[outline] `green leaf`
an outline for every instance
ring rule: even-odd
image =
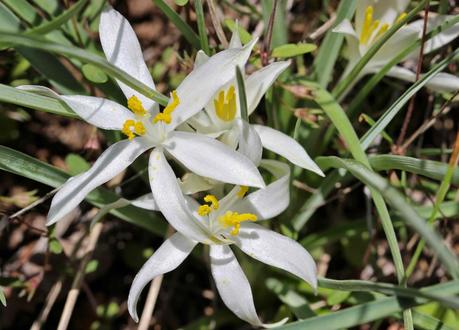
[[[320,157],[316,160],[323,170],[329,167],[344,168],[349,171],[358,179],[367,185],[381,193],[387,202],[395,208],[407,224],[411,226],[430,246],[433,249],[449,272],[454,277],[459,277],[459,266],[456,258],[443,243],[441,238],[438,233],[428,226],[425,222],[406,201],[404,196],[398,190],[394,188],[383,178],[370,170],[361,163],[354,160],[347,159],[343,159],[333,156],[329,157]]]
[[[82,71],[86,79],[87,79],[92,82],[101,84],[104,83],[108,81],[108,76],[101,70],[97,67],[91,64],[86,64],[82,66]]]
[[[71,153],[66,156],[65,161],[66,164],[70,175],[74,176],[86,171],[90,168],[90,164],[82,157],[76,154]]]
[[[0,286],[0,301],[5,308],[7,305],[6,298],[3,291],[3,287]]]
[[[154,100],[162,105],[167,105],[169,98],[141,82],[136,78],[129,75],[124,71],[108,62],[106,59],[94,54],[88,52],[82,49],[71,46],[54,43],[44,39],[26,35],[21,35],[0,31],[1,45],[20,46],[43,50],[49,52],[67,56],[77,59],[83,62],[93,64],[105,72],[112,77],[118,79],[130,87],[142,94]]]
[[[2,170],[28,178],[55,188],[59,187],[69,179],[69,175],[61,170],[27,155],[4,146],[0,146],[0,170]],[[165,222],[160,219],[155,213],[129,205],[123,208],[110,210],[110,213],[121,219],[144,228],[157,235],[164,236],[167,227]],[[86,200],[97,207],[101,207],[119,200],[119,196],[113,192],[105,188],[99,187],[86,196]]]
[[[58,254],[62,253],[63,249],[62,245],[60,243],[56,238],[51,238],[49,242],[49,251],[54,254]]]
[[[96,271],[98,267],[99,263],[97,260],[93,259],[88,262],[85,269],[85,274],[88,274]]]
[[[223,21],[226,27],[232,32],[234,32],[237,28],[238,30],[240,39],[243,45],[251,41],[252,37],[250,33],[246,30],[240,26],[235,23],[236,22],[231,19],[224,19],[224,21]]]
[[[273,57],[282,58],[287,58],[302,55],[313,51],[318,47],[314,44],[306,43],[298,43],[296,44],[285,44],[277,47],[273,49],[271,56]]]
[[[429,300],[423,297],[407,298],[401,298],[396,296],[382,298],[377,300],[351,307],[325,315],[310,318],[300,321],[291,323],[277,328],[278,329],[292,330],[315,329],[321,329],[334,330],[353,327],[362,324],[387,317],[395,313],[400,312],[410,307],[426,303]],[[421,289],[420,291],[430,294],[433,294],[447,297],[459,293],[459,281],[452,281],[450,282],[436,285]]]
[[[164,0],[152,0],[159,8],[177,28],[183,35],[186,40],[196,49],[200,49],[200,41],[199,37],[187,23],[183,20],[181,16],[174,11]]]
[[[208,40],[208,35],[205,24],[205,18],[203,10],[202,1],[200,0],[194,0],[195,5],[195,9],[197,20],[198,29],[201,49],[208,55],[211,56],[210,52]]]
[[[345,36],[339,33],[334,33],[332,27],[327,33],[319,48],[313,64],[313,77],[317,82],[324,87],[328,84],[332,76],[333,69]],[[336,12],[336,19],[334,27],[345,19],[351,19],[354,13],[356,6],[356,0],[349,0],[345,1],[341,1]]]
[[[184,6],[190,1],[188,0],[175,0],[175,4],[179,6]]]

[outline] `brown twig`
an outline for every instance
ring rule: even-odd
[[[89,238],[89,242],[86,248],[84,256],[82,259],[78,270],[73,281],[72,286],[68,294],[60,320],[58,325],[57,330],[66,330],[73,312],[80,290],[85,273],[86,267],[91,258],[92,254],[94,250],[99,237],[102,231],[103,225],[100,221],[94,227],[90,233]]]
[[[214,0],[208,0],[207,2],[212,23],[214,27],[217,36],[220,42],[224,48],[228,48],[228,42],[225,35],[220,23],[215,5]]]
[[[278,0],[274,0],[273,5],[272,11],[270,17],[267,29],[267,34],[265,40],[264,38],[263,50],[261,51],[261,55],[262,65],[264,66],[268,65],[268,61],[270,50],[272,38],[273,29],[274,21],[277,9]]]
[[[406,150],[411,143],[420,135],[422,134],[432,126],[433,126],[436,121],[441,115],[446,114],[448,113],[450,108],[448,108],[448,106],[455,97],[459,94],[459,90],[458,90],[444,103],[439,111],[428,120],[423,123],[405,142],[401,147],[401,150]]]
[[[400,147],[403,143],[409,123],[411,119],[413,111],[414,111],[415,99],[416,94],[411,97],[408,107],[407,112],[405,116],[404,121],[402,125],[401,132],[395,145],[393,149],[394,153],[402,155],[406,152],[404,149]],[[428,0],[425,5],[424,12],[423,31],[422,29],[421,46],[419,52],[418,60],[417,64],[415,82],[419,80],[420,75],[422,68],[423,61],[424,55],[424,50],[426,35],[427,24],[429,8],[430,1]]]
[[[151,318],[153,314],[154,309],[157,299],[162,282],[163,279],[163,275],[155,277],[151,284],[144,307],[139,324],[138,330],[148,330],[150,323]]]
[[[60,278],[52,287],[49,292],[42,310],[41,311],[38,318],[34,322],[31,327],[30,330],[40,330],[46,321],[51,310],[61,291],[62,287],[62,281]]]

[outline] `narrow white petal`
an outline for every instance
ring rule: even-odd
[[[295,140],[289,136],[281,132],[266,126],[256,125],[251,125],[255,128],[259,135],[262,143],[265,148],[274,152],[284,157],[294,164],[303,168],[311,171],[319,175],[324,176],[323,172],[320,169],[310,157],[301,145]]]
[[[167,221],[179,232],[193,240],[203,242],[207,242],[209,235],[205,229],[193,215],[186,202],[182,192],[179,187],[176,177],[172,169],[168,163],[163,152],[157,148],[150,153],[149,168],[149,175],[150,183],[155,202],[158,208],[163,214]]]
[[[439,33],[432,38],[426,41],[424,47],[424,54],[427,54],[437,49],[450,43],[459,36],[459,23],[457,23],[449,28]],[[433,17],[429,16],[427,26],[427,32],[430,31],[454,17],[453,15],[438,15]],[[424,19],[420,19],[409,24],[409,26],[415,28],[419,33],[419,37],[421,37],[424,23]],[[417,59],[419,51],[416,51],[411,54],[411,58]]]
[[[273,160],[262,160],[260,166],[267,169],[269,171],[275,176],[275,180],[264,188],[251,193],[244,198],[233,205],[233,211],[241,213],[251,213],[256,215],[258,220],[270,219],[280,214],[288,207],[290,199],[289,193],[290,181],[290,167],[286,164],[282,162]]]
[[[240,39],[239,29],[239,25],[237,20],[235,26],[235,27],[232,33],[232,35],[229,43],[228,48],[238,48],[242,47],[242,43]]]
[[[212,56],[203,64],[194,69],[183,81],[177,89],[177,94],[181,102],[174,111],[172,115],[172,122],[167,127],[168,130],[172,130],[205,107],[219,90],[223,86],[228,83],[231,79],[234,79],[236,66],[244,66],[250,55],[252,49],[257,40],[255,38],[252,42],[241,48],[227,49]]]
[[[209,57],[204,51],[200,50],[199,50],[196,55],[194,64],[194,68],[196,68],[200,66],[208,61]]]
[[[411,26],[405,25],[396,32],[381,48],[370,61],[367,67],[379,65],[386,65],[387,61],[395,56],[413,42],[418,39],[419,32]]]
[[[220,181],[233,184],[260,187],[264,187],[264,182],[259,172],[254,164],[247,158],[241,154],[232,150],[222,143],[216,140],[203,135],[177,131],[171,133],[164,146],[169,153],[191,171],[199,175]]]
[[[255,129],[248,123],[244,119],[238,118],[235,123],[237,127],[239,132],[238,143],[238,152],[239,152],[248,158],[256,165],[260,164],[263,149],[261,141],[259,136]]]
[[[134,114],[123,106],[113,101],[106,99],[97,97],[77,95],[71,96],[62,96],[47,87],[32,85],[24,85],[16,87],[19,89],[54,98],[64,101],[70,108],[73,111],[81,118],[87,122],[97,127],[112,130],[120,130],[124,124],[125,120],[134,118]]]
[[[217,182],[213,180],[197,175],[194,173],[186,173],[181,179],[179,183],[181,189],[184,194],[188,195],[197,193],[203,191],[212,189]]]
[[[219,293],[226,306],[237,316],[241,319],[255,326],[262,326],[262,323],[258,317],[254,304],[251,288],[249,283],[238,262],[230,248],[225,245],[210,245],[211,270]]]
[[[50,225],[59,220],[71,211],[93,190],[111,179],[120,173],[136,160],[135,159],[152,146],[142,138],[136,138],[131,141],[125,140],[115,143],[102,153],[92,167],[87,171],[77,176],[71,178],[64,184],[53,198],[48,215],[47,225]]]
[[[108,61],[151,88],[156,89],[151,75],[145,63],[139,42],[135,33],[129,23],[120,13],[110,7],[102,12],[100,20],[99,31],[101,44]],[[117,81],[125,96],[129,98],[134,95],[138,97],[142,102],[143,106],[154,113],[158,112],[157,104],[152,100],[121,82]]]
[[[315,262],[309,253],[297,242],[289,238],[254,223],[244,222],[241,226],[239,234],[234,240],[241,250],[248,255],[264,263],[287,271],[297,276],[307,282],[315,289],[317,288],[317,274]]]
[[[338,24],[334,27],[332,31],[336,33],[341,33],[355,38],[358,39],[359,37],[353,27],[352,24],[349,19],[344,19]]]
[[[274,82],[283,71],[290,65],[290,61],[282,61],[280,62],[275,62],[255,72],[248,77],[245,82],[246,86],[247,101],[248,109],[249,115],[254,111],[261,99],[268,89]]]
[[[159,210],[152,193],[148,193],[146,194],[141,196],[133,200],[128,201],[133,205],[137,207],[149,210],[155,211]]]
[[[137,274],[131,286],[128,298],[128,309],[131,316],[137,323],[139,319],[137,312],[137,303],[142,291],[147,284],[156,277],[171,271],[178,267],[186,258],[190,254],[196,243],[179,233],[176,233],[165,241],[148,260]]]
[[[434,76],[427,82],[426,87],[439,92],[453,92],[459,89],[459,77],[451,74],[441,72]],[[410,70],[399,66],[395,66],[386,74],[392,77],[411,82],[414,82],[416,78],[416,74]]]

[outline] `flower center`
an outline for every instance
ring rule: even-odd
[[[214,99],[214,103],[216,114],[221,120],[226,121],[230,121],[234,119],[236,114],[236,109],[237,109],[236,105],[235,90],[234,85],[231,85],[226,92],[226,94],[223,90],[219,92],[218,97]]]
[[[359,41],[361,45],[367,45],[370,40],[374,40],[378,38],[382,35],[389,29],[390,25],[387,23],[385,23],[380,26],[380,20],[373,20],[374,7],[368,6],[365,12],[365,16],[360,36]],[[397,23],[401,20],[408,14],[403,13],[398,16]]]
[[[179,97],[178,96],[175,90],[171,93],[172,102],[171,102],[164,108],[163,112],[159,113],[154,117],[153,122],[154,123],[156,123],[160,121],[164,122],[166,124],[170,124],[170,123],[172,119],[172,113],[180,103]]]
[[[240,229],[240,223],[246,221],[256,221],[258,217],[254,214],[250,213],[244,213],[240,214],[236,212],[228,211],[223,215],[218,217],[218,220],[220,223],[224,228],[231,227],[232,227],[230,234],[234,236],[238,234]]]
[[[140,99],[134,95],[128,99],[128,107],[136,116],[137,120],[129,119],[125,121],[121,130],[123,134],[125,134],[131,141],[134,137],[143,135],[146,133],[146,129],[145,125],[149,126],[152,125],[145,121],[149,118],[149,114],[145,108],[144,108]],[[171,95],[172,101],[164,109],[162,113],[158,113],[153,119],[152,123],[155,124],[161,121],[168,125],[171,122],[172,118],[171,114],[180,103],[179,97],[177,95],[176,91],[172,91]]]

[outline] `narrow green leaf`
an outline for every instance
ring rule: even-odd
[[[340,1],[336,14],[336,20],[333,28],[329,29],[319,48],[313,64],[313,78],[323,87],[327,86],[332,76],[333,68],[335,67],[335,63],[338,57],[344,38],[343,34],[335,33],[332,31],[334,27],[345,19],[351,19],[354,13],[356,6],[356,0]]]
[[[86,64],[82,66],[82,73],[84,74],[85,78],[92,82],[100,84],[104,83],[108,81],[108,77],[105,73],[104,71],[100,70],[97,66],[90,64]]]
[[[63,116],[74,118],[78,118],[78,116],[72,111],[63,103],[56,99],[17,89],[6,85],[0,84],[0,101],[17,105],[45,112],[56,114]]]
[[[292,330],[315,329],[321,329],[334,330],[352,327],[386,317],[414,306],[426,303],[428,299],[422,297],[410,298],[403,298],[397,297],[389,297],[378,299],[369,303],[365,303],[328,314],[321,316],[314,317],[304,320],[288,324],[277,328],[278,329]],[[452,281],[447,283],[431,286],[420,290],[426,293],[444,296],[451,296],[459,293],[459,281]]]
[[[55,188],[59,187],[68,180],[70,176],[61,170],[15,150],[0,145],[0,169],[11,173],[19,175]],[[130,205],[123,208],[110,210],[110,213],[121,219],[146,229],[159,236],[163,236],[166,231],[166,224],[154,213]],[[119,200],[120,196],[104,188],[100,187],[91,192],[86,198],[86,200],[97,207],[101,207]]]
[[[199,35],[201,49],[208,55],[211,56],[210,52],[208,40],[207,36],[207,32],[205,24],[205,19],[202,2],[201,0],[196,0],[194,1],[195,5],[195,10],[197,18],[197,22]]]
[[[73,176],[80,174],[86,171],[90,168],[90,164],[82,157],[76,154],[70,153],[72,154],[68,154],[65,158],[65,162],[67,166],[69,174]]]
[[[406,201],[404,196],[398,190],[394,188],[383,178],[370,170],[360,162],[348,159],[343,159],[333,156],[329,157],[320,157],[316,160],[323,170],[329,167],[340,168],[344,168],[352,173],[358,179],[367,185],[380,192],[387,202],[398,211],[404,221],[414,229],[429,245],[435,252],[445,267],[454,278],[459,277],[459,265],[456,258],[443,243],[441,238],[438,233],[428,226],[425,222]]]
[[[38,49],[75,58],[83,62],[89,63],[94,65],[101,69],[114,78],[118,79],[145,96],[150,98],[162,105],[167,105],[169,98],[155,90],[152,89],[143,83],[107,61],[106,59],[86,51],[82,49],[66,45],[62,45],[50,42],[44,39],[33,36],[20,35],[6,32],[0,32],[0,38],[2,45],[20,46]]]
[[[183,35],[186,40],[196,49],[200,49],[200,41],[199,37],[187,23],[163,0],[152,0],[168,18],[177,28]]]
[[[0,301],[5,308],[7,305],[6,298],[3,291],[3,287],[0,286]]]
[[[287,58],[302,55],[313,51],[318,47],[314,44],[308,43],[298,43],[296,44],[285,44],[277,47],[273,49],[271,56],[273,57],[282,58]]]
[[[236,67],[236,77],[238,89],[239,98],[241,114],[241,117],[244,121],[249,122],[248,113],[248,109],[247,102],[245,85],[243,75],[240,67]]]

